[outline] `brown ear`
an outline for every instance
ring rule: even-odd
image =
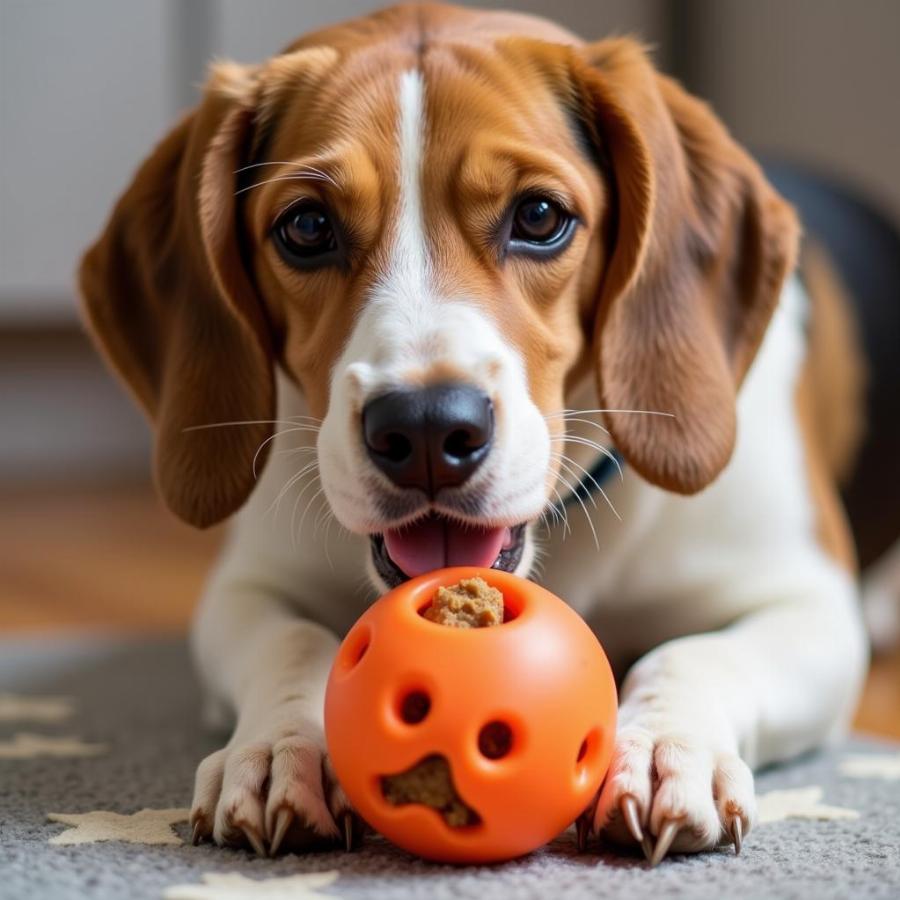
[[[200,106],[156,147],[116,206],[102,236],[83,258],[78,278],[92,335],[156,425],[155,477],[168,508],[187,522],[203,527],[221,520],[242,505],[253,485],[252,461],[256,450],[270,433],[274,409],[273,367],[263,311],[243,265],[236,218],[236,175],[251,135],[253,72],[224,66],[215,75]],[[250,420],[259,424],[192,430],[195,426]]]
[[[615,201],[611,230],[612,254],[601,287],[594,336],[600,406],[610,409],[647,410],[669,413],[673,416],[610,414],[607,423],[616,444],[630,464],[650,482],[679,493],[693,493],[707,486],[727,464],[734,446],[736,423],[735,394],[758,348],[786,275],[794,264],[799,229],[792,208],[775,193],[751,158],[735,143],[708,107],[654,70],[637,42],[616,38],[587,47],[574,64],[580,104],[603,157],[608,160]]]

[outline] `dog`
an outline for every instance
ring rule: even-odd
[[[667,854],[740,844],[755,822],[753,769],[812,748],[845,729],[868,665],[852,546],[834,486],[814,360],[822,360],[817,304],[795,273],[799,228],[795,214],[705,104],[656,71],[640,43],[625,37],[586,43],[543,18],[417,3],[391,8],[305,36],[262,65],[214,64],[201,101],[145,160],[80,269],[80,287],[91,333],[155,426],[155,480],[170,511],[201,529],[232,516],[229,537],[200,602],[191,643],[213,716],[234,716],[232,738],[198,766],[191,816],[194,840],[248,846],[262,854],[358,840],[360,824],[331,770],[323,735],[323,693],[339,639],[376,594],[426,570],[455,563],[493,566],[539,580],[577,609],[600,638],[622,685],[614,758],[595,805],[577,821],[581,846],[594,835],[641,848],[654,865]]]

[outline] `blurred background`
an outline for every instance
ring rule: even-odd
[[[207,566],[221,535],[216,531],[198,534],[175,522],[156,503],[149,485],[149,430],[123,391],[109,376],[81,333],[72,275],[81,252],[99,231],[113,202],[152,145],[194,100],[208,60],[219,55],[252,62],[266,57],[305,30],[383,5],[365,0],[139,0],[0,0],[0,631],[21,633],[64,628],[180,632],[186,629]],[[887,0],[520,0],[492,4],[549,15],[586,37],[633,32],[653,47],[657,65],[709,100],[740,141],[772,160],[786,162],[849,191],[879,222],[888,245],[900,218],[900,116],[896,115],[900,82],[900,1]],[[900,661],[888,659],[874,673],[859,719],[863,728],[900,733]],[[880,341],[894,357],[900,349],[895,290],[860,257],[860,277],[874,280],[871,304]],[[872,446],[889,447],[888,432],[870,435]],[[873,521],[885,518],[876,508],[884,496],[869,498]],[[884,537],[865,551],[871,559],[879,553]]]

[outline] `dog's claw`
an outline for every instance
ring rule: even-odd
[[[254,829],[247,827],[243,827],[241,830],[257,856],[266,858],[267,854],[263,843],[259,836]]]
[[[583,813],[576,819],[576,845],[578,854],[586,851],[591,828],[592,814],[587,813]]]
[[[292,810],[287,807],[282,807],[277,813],[273,835],[270,845],[269,855],[273,857],[277,854],[286,833],[294,817]]]
[[[641,826],[637,801],[631,794],[625,794],[620,801],[620,810],[627,827],[635,841],[639,843],[647,860],[651,859],[653,851],[652,845],[648,837],[644,834]]]
[[[202,820],[198,818],[194,823],[192,833],[191,842],[193,846],[198,846],[201,842],[203,836],[202,833]]]
[[[742,829],[742,820],[740,816],[734,816],[728,828],[728,830],[733,842],[736,856],[741,853],[743,836]]]
[[[361,845],[365,835],[366,825],[359,815],[351,811],[347,811],[341,816],[341,821],[345,847],[346,852],[351,852],[357,850]]]
[[[349,853],[354,849],[354,829],[353,814],[348,811],[343,813],[342,818],[342,825],[345,848],[345,851]]]
[[[680,825],[679,820],[670,819],[664,821],[662,828],[658,836],[656,844],[650,859],[650,867],[656,867],[666,855],[680,829]]]

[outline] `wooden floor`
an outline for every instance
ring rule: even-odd
[[[221,531],[198,532],[183,526],[166,513],[145,485],[87,490],[0,490],[0,632],[32,633],[59,629],[122,630],[146,635],[185,633],[206,572],[221,538]],[[858,729],[900,738],[900,647],[892,656],[875,660],[856,719]]]

